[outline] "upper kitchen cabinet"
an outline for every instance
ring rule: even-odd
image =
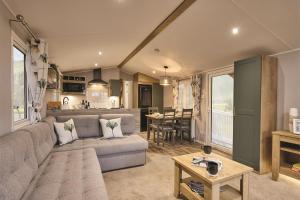
[[[115,96],[119,97],[121,94],[121,81],[119,80],[115,80],[111,79],[109,82],[109,96]]]
[[[237,61],[234,64],[234,117],[233,140],[233,159],[237,161],[252,167],[261,174],[270,171],[271,165],[272,133],[276,128],[277,96],[277,60],[275,57],[267,56],[258,56],[253,58]]]

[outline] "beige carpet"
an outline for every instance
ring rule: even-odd
[[[147,164],[144,166],[104,173],[104,177],[109,197],[110,200],[176,200],[173,196],[173,162],[170,156],[154,153],[147,153]],[[300,200],[300,182],[285,176],[281,176],[278,182],[272,181],[270,174],[261,176],[254,173],[252,173],[250,177],[250,200]]]

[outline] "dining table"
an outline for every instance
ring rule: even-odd
[[[151,122],[153,121],[157,121],[158,123],[158,124],[164,119],[163,114],[159,113],[152,113],[154,114],[145,115],[147,118],[147,140],[151,139],[150,138],[150,127],[149,127]],[[181,112],[177,112],[175,115],[175,121],[177,121],[181,119],[182,119],[182,114]],[[183,117],[186,119],[193,119],[190,117]]]

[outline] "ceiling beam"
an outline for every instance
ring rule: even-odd
[[[174,11],[149,34],[131,53],[117,66],[120,68],[123,66],[133,57],[140,51],[151,41],[160,33],[169,25],[186,10],[197,0],[184,0]]]

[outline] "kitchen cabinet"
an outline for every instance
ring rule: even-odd
[[[163,86],[161,86],[161,85],[157,83],[153,83],[152,88],[152,106],[154,107],[158,107],[160,113],[161,112],[163,111],[163,99],[164,95],[163,90]]]
[[[270,171],[271,167],[272,141],[272,133],[276,128],[277,96],[277,60],[275,57],[265,56],[259,56],[234,62],[234,111],[233,134],[233,158],[234,160],[252,167],[260,173],[265,173]]]
[[[121,81],[119,80],[115,80],[111,79],[109,82],[109,96],[115,96],[119,97],[121,94]]]

